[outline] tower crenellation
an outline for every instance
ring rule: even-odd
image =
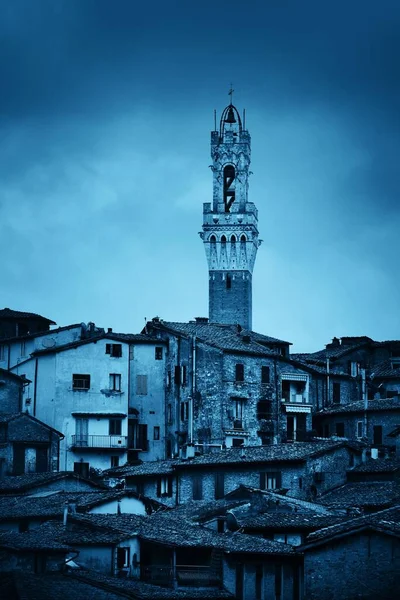
[[[251,140],[249,132],[244,129],[241,117],[235,106],[231,103],[222,112],[219,130],[211,131],[211,149],[213,181],[213,202],[203,204],[203,230],[200,234],[203,240],[209,269],[209,317],[211,322],[238,324],[247,329],[252,328],[252,276],[258,247],[261,243],[258,237],[258,214],[255,205],[248,201],[248,194],[251,153]]]

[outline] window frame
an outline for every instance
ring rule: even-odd
[[[111,418],[113,419],[109,419],[109,436],[121,436],[122,434],[122,419],[120,418]]]
[[[159,441],[160,439],[160,426],[154,426],[153,429],[153,440],[155,441]]]
[[[73,373],[72,376],[72,390],[75,391],[86,391],[90,390],[91,386],[91,375],[87,374]],[[75,382],[80,380],[89,382],[88,383],[88,385],[79,386],[75,385]]]
[[[117,392],[121,392],[122,376],[121,374],[117,373],[110,373],[109,376],[109,389],[112,391]]]
[[[270,366],[266,365],[262,365],[261,368],[261,384],[266,385],[266,384],[270,384]]]
[[[161,346],[156,346],[155,349],[155,360],[163,360],[163,347]]]
[[[136,395],[141,396],[147,396],[148,394],[148,375],[146,374],[137,374],[136,377]]]
[[[235,366],[235,383],[243,383],[244,381],[244,363],[236,363]]]

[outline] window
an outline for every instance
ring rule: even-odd
[[[240,363],[239,363],[235,365],[235,381],[238,382],[243,382],[244,380],[244,364]]]
[[[220,517],[218,517],[217,520],[217,532],[220,533],[224,533],[225,529],[225,519]]]
[[[345,437],[345,429],[344,424],[343,422],[340,422],[336,423],[336,435],[339,437]]]
[[[157,497],[167,496],[168,497],[172,497],[173,488],[172,483],[172,478],[169,476],[162,476],[164,477],[160,477],[157,483]]]
[[[277,489],[281,488],[281,472],[260,472],[260,489],[263,490],[273,489]]]
[[[0,362],[5,361],[6,357],[6,347],[4,345],[0,345]]]
[[[192,490],[193,500],[201,500],[203,499],[202,486],[202,475],[199,475],[195,474],[194,476],[193,474],[192,485]]]
[[[226,279],[226,289],[231,289],[232,285],[232,278],[230,274],[227,274]]]
[[[119,466],[119,456],[111,456],[110,458],[111,464],[111,468],[115,468]]]
[[[158,426],[154,426],[153,435],[153,439],[156,441],[160,440],[160,427]]]
[[[382,445],[383,441],[383,429],[381,425],[377,425],[373,427],[373,444],[376,445]]]
[[[169,389],[171,386],[171,372],[172,371],[168,370],[167,375],[167,388]]]
[[[232,447],[239,447],[244,446],[244,439],[240,438],[233,438],[232,441]]]
[[[187,382],[187,369],[186,365],[183,365],[182,368],[182,386],[186,386]]]
[[[178,365],[176,365],[174,369],[174,382],[176,385],[180,385],[181,381],[181,367]]]
[[[362,438],[363,436],[363,423],[362,421],[358,421],[357,424],[357,438]]]
[[[219,472],[215,473],[215,499],[222,499],[224,496],[224,472]]]
[[[333,382],[333,403],[338,404],[340,404],[340,383],[338,382]]]
[[[110,374],[109,378],[110,380],[109,384],[109,388],[110,390],[120,392],[121,390],[121,374]]]
[[[147,395],[148,391],[147,380],[147,375],[137,375],[136,378],[136,394],[139,395]]]
[[[189,418],[189,402],[187,401],[185,402],[181,402],[180,409],[180,417],[181,421],[187,421]]]
[[[172,424],[172,405],[170,404],[168,404],[167,414],[167,418],[168,424]]]
[[[90,389],[90,374],[73,374],[73,390],[86,390]]]
[[[117,548],[117,568],[119,569],[126,568],[130,566],[130,548],[128,547],[121,547]]]
[[[257,418],[260,419],[271,419],[272,417],[272,401],[270,400],[262,400],[257,403]]]
[[[109,422],[109,435],[121,435],[122,427],[122,420],[120,419],[110,419]]]
[[[234,398],[234,429],[242,429],[243,425],[243,416],[244,400],[240,398],[236,398],[235,400]]]
[[[255,576],[256,574],[255,583],[255,599],[258,600],[262,600],[263,594],[262,596],[263,578],[263,566],[262,564],[258,564],[257,566],[256,564],[256,571]]]
[[[111,357],[115,357],[117,358],[122,357],[122,344],[115,344],[107,343],[106,346],[106,354],[110,354]]]
[[[353,361],[349,361],[348,366],[348,370],[351,376],[353,377],[357,377],[359,373],[359,365],[357,362]]]
[[[74,462],[74,473],[84,478],[88,478],[89,476],[89,463],[87,462]]]
[[[162,360],[163,356],[163,348],[161,347],[155,347],[155,360]]]
[[[21,341],[20,346],[20,354],[22,357],[26,356],[26,343],[25,341]]]
[[[268,366],[262,366],[261,369],[261,383],[264,384],[269,384],[270,382],[270,367]]]
[[[137,447],[143,451],[147,451],[148,449],[148,429],[147,424],[138,424],[137,435]]]

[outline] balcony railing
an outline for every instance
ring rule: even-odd
[[[282,396],[282,400],[286,402],[295,403],[308,404],[308,396],[301,394],[285,394]]]
[[[78,448],[104,448],[119,449],[117,448],[126,449],[127,447],[127,436],[115,435],[72,435],[72,446]]]
[[[156,585],[172,587],[175,580],[181,586],[206,587],[215,586],[220,583],[220,579],[215,570],[208,566],[186,565],[177,565],[175,569],[171,566],[145,565],[140,566],[141,581],[148,581]]]

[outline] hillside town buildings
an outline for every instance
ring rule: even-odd
[[[251,140],[243,118],[230,102],[211,136],[213,199],[203,207],[202,237],[209,271],[209,315],[184,323],[155,317],[138,333],[117,333],[88,322],[59,327],[49,318],[8,308],[0,309],[0,585],[5,598],[108,598],[235,598],[239,600],[309,600],[397,598],[396,574],[400,566],[400,341],[376,341],[366,336],[336,338],[315,353],[290,353],[291,343],[252,330],[252,279],[259,240],[257,208],[248,198]]]

